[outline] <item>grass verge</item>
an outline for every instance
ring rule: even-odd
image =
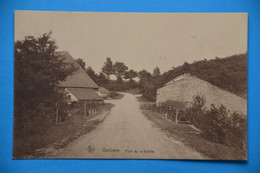
[[[69,143],[81,136],[93,130],[97,125],[103,121],[108,113],[114,105],[109,103],[105,103],[107,104],[100,106],[100,109],[95,113],[87,117],[83,117],[82,115],[75,115],[68,120],[61,124],[49,126],[42,130],[32,135],[25,136],[19,135],[19,131],[15,133],[13,147],[13,158],[17,159],[28,158],[39,158],[44,157],[44,152],[40,149],[48,146],[52,144],[53,148],[57,149],[66,147]]]
[[[120,100],[118,99],[120,99],[124,97],[124,95],[123,94],[118,92],[113,91],[109,94],[108,99]]]
[[[141,90],[138,88],[134,88],[130,89],[123,92],[129,93],[134,95],[138,95],[142,94]]]
[[[144,115],[150,120],[156,124],[156,126],[169,133],[174,139],[178,140],[187,146],[207,156],[211,159],[220,160],[246,160],[247,158],[247,154],[245,151],[241,151],[221,144],[212,142],[207,140],[202,137],[198,131],[191,126],[186,124],[177,124],[174,122],[166,119],[162,117],[157,113],[150,110],[148,105],[142,104],[141,105],[141,109]]]

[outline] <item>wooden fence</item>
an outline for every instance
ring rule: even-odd
[[[105,104],[103,100],[85,100],[83,101],[71,102],[70,104],[62,105],[56,104],[56,108],[55,123],[61,122],[65,121],[65,119],[72,116],[76,114],[84,116],[88,116],[93,114],[97,111],[99,110],[100,106],[101,105]]]
[[[169,100],[165,102],[161,102],[157,105],[155,110],[163,117],[176,122],[177,123],[189,123],[189,119],[184,113],[184,111],[188,108],[188,104],[189,103],[178,101]]]

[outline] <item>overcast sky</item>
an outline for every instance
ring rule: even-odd
[[[157,66],[164,72],[172,68],[183,64],[185,61],[191,63],[198,60],[215,58],[217,56],[221,58],[235,54],[247,52],[247,13],[147,13],[103,13],[81,12],[44,12],[22,11],[15,11],[15,40],[22,40],[27,35],[38,36],[49,31],[53,32],[52,36],[56,41],[60,51],[68,51],[75,59],[81,58],[85,61],[87,66],[91,66],[96,72],[100,71],[107,57],[111,57],[113,62],[123,62],[130,68],[138,71],[145,69],[151,72]]]

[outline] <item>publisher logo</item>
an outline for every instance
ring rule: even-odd
[[[90,153],[93,153],[95,151],[95,147],[92,145],[91,145],[87,147],[87,151]]]

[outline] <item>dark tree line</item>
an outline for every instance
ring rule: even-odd
[[[112,58],[107,57],[106,61],[103,66],[102,68],[102,72],[106,75],[108,79],[110,79],[110,75],[115,75],[117,78],[118,83],[122,83],[123,82],[122,78],[126,79],[130,79],[131,80],[136,77],[137,77],[137,72],[131,69],[129,71],[128,68],[123,62],[117,62],[113,63],[111,59]]]
[[[156,97],[156,90],[161,87],[166,83],[178,76],[186,73],[190,73],[190,74],[208,82],[225,90],[243,97],[246,98],[247,88],[247,54],[245,53],[243,54],[239,54],[224,58],[220,58],[216,57],[215,59],[207,60],[196,61],[190,64],[186,62],[182,65],[172,69],[166,72],[161,75],[153,76],[148,77],[147,81],[148,81],[143,90],[144,95],[154,101]]]
[[[128,68],[123,62],[117,62],[113,63],[111,59],[108,56],[101,70],[103,72],[99,72],[99,74],[98,74],[93,70],[91,66],[88,66],[86,69],[86,64],[81,58],[77,59],[76,60],[81,67],[83,68],[93,81],[97,83],[100,86],[106,87],[107,89],[117,91],[121,91],[137,87],[136,81],[135,83],[133,79],[133,78],[137,77],[137,72],[131,69],[129,71]],[[114,75],[118,78],[117,79],[116,81],[111,80],[109,76]],[[124,83],[123,78],[125,79],[129,79],[129,81]]]
[[[135,88],[141,89],[142,90],[147,87],[152,87],[154,86],[150,84],[153,77],[156,78],[160,76],[161,75],[160,71],[161,70],[157,67],[154,68],[153,75],[147,71],[146,70],[142,70],[138,72],[132,69],[128,69],[128,67],[122,62],[115,62],[114,64],[110,57],[107,57],[101,70],[102,72],[97,73],[93,70],[91,66],[86,67],[86,63],[80,58],[76,60],[81,67],[85,70],[92,80],[98,84],[100,86],[106,87],[107,89],[115,91],[123,91]],[[115,75],[117,79],[118,80],[114,81],[110,79],[111,75]],[[141,80],[140,81],[136,81],[133,79],[137,77]]]
[[[208,82],[223,89],[246,98],[247,88],[247,53],[244,54],[239,54],[224,58],[220,58],[216,57],[215,59],[207,60],[196,61],[190,64],[186,62],[182,65],[177,67],[174,67],[170,70],[162,74],[161,73],[159,68],[155,67],[152,74],[144,69],[138,72],[128,68],[125,64],[121,62],[117,62],[113,63],[110,57],[107,58],[102,68],[102,72],[96,74],[90,66],[86,70],[90,77],[98,84],[102,86],[106,86],[108,89],[121,91],[126,90],[133,88],[137,88],[141,89],[142,94],[149,99],[155,101],[156,97],[156,93],[157,89],[161,87],[166,83],[176,77],[185,73],[190,73],[190,74]],[[115,75],[117,78],[117,82],[109,80],[111,75]],[[85,67],[85,62],[78,58],[78,63]],[[141,80],[137,82],[132,79],[137,77]],[[129,79],[129,82],[123,82],[123,79]]]

